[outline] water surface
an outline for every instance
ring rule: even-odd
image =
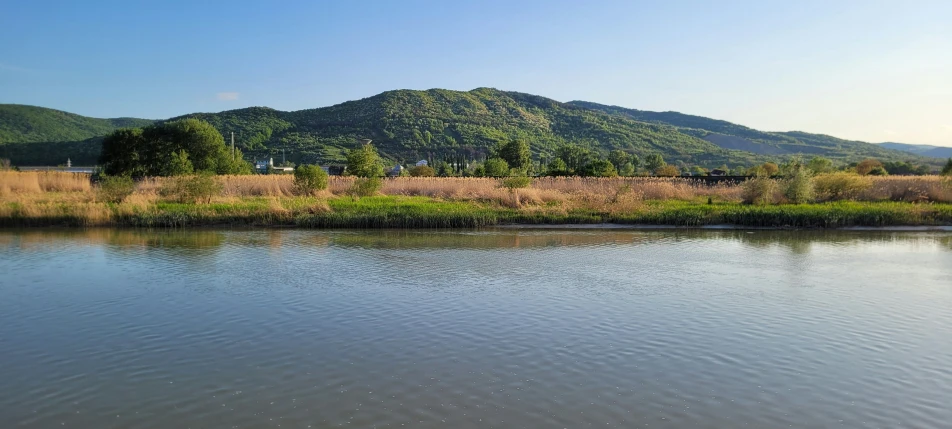
[[[334,427],[497,428],[599,427],[706,428],[751,427],[948,428],[952,410],[952,234],[937,232],[609,231],[503,230],[448,232],[418,231],[143,231],[105,229],[0,231],[0,426],[19,428],[330,428]]]

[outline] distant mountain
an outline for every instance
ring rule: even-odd
[[[711,142],[722,148],[752,152],[760,155],[778,156],[799,154],[805,156],[822,156],[842,162],[853,162],[868,158],[875,158],[883,160],[899,160],[935,164],[939,160],[922,158],[931,155],[898,151],[891,147],[864,142],[845,140],[825,135],[800,132],[765,132],[725,121],[673,112],[661,112],[645,111],[582,101],[573,101],[568,104],[626,117],[634,120],[673,126],[683,133],[695,136]]]
[[[922,156],[941,158],[952,158],[952,147],[946,147],[926,145],[917,145],[889,142],[879,143],[880,146],[890,149],[907,152]]]
[[[512,139],[526,139],[537,158],[548,159],[560,144],[578,144],[603,152],[619,148],[642,156],[660,152],[668,162],[704,165],[708,167],[750,165],[795,154],[823,155],[844,163],[872,157],[888,161],[900,160],[938,164],[937,160],[866,143],[847,141],[827,136],[797,132],[781,133],[764,132],[728,122],[673,112],[650,112],[580,101],[565,103],[534,95],[483,88],[465,92],[435,89],[425,91],[397,90],[328,107],[286,112],[260,106],[215,113],[194,113],[178,117],[194,117],[208,121],[228,139],[235,132],[236,143],[249,157],[285,157],[296,163],[342,163],[346,151],[356,146],[358,139],[371,138],[384,157],[396,163],[428,158],[464,157],[468,159],[483,159],[497,142]],[[57,165],[69,158],[76,164],[94,164],[101,149],[101,137],[119,127],[147,125],[153,121],[127,118],[97,119],[39,107],[0,104],[0,157],[12,159],[15,164]]]

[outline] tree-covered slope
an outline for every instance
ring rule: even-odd
[[[57,110],[33,106],[9,104],[0,104],[0,144],[9,143],[58,142],[74,142],[102,136],[118,128],[129,127],[139,127],[147,125],[153,121],[144,119],[126,118],[102,119],[87,117]]]
[[[935,164],[936,160],[928,159],[867,142],[845,140],[825,135],[800,132],[764,132],[725,121],[673,112],[659,112],[645,111],[582,101],[573,101],[568,104],[642,121],[674,126],[681,132],[699,137],[727,149],[742,150],[764,155],[777,156],[799,154],[807,156],[818,155],[826,157],[842,162],[855,162],[868,158],[876,158],[881,160],[927,162]]]
[[[917,145],[889,142],[877,143],[881,146],[890,149],[907,152],[922,156],[941,158],[948,158],[952,157],[952,147],[948,147],[927,145]]]
[[[354,147],[359,138],[372,138],[383,156],[392,160],[407,161],[429,157],[463,156],[472,159],[482,158],[500,141],[523,139],[529,142],[535,155],[549,157],[560,144],[574,143],[600,150],[623,149],[643,156],[653,152],[660,152],[670,161],[711,164],[757,162],[763,158],[752,154],[728,151],[697,137],[683,133],[668,125],[651,124],[583,108],[528,94],[481,88],[466,92],[436,89],[424,91],[401,90],[385,92],[372,97],[323,108],[284,112],[263,108],[250,108],[211,114],[185,115],[209,121],[227,137],[234,131],[238,145],[248,154],[259,156],[280,155],[283,148],[290,159],[299,162],[342,162],[344,151]]]

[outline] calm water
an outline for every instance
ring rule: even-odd
[[[228,231],[140,232],[125,230],[61,231],[0,231],[0,428],[386,428],[583,428],[587,427],[714,428],[949,428],[952,416],[952,233],[851,233],[631,231],[330,232],[301,231]]]

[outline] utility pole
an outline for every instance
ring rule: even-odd
[[[236,157],[235,147],[234,132],[231,132],[231,146],[233,158],[234,161]]]
[[[285,150],[285,148],[282,148],[282,166],[286,165]]]

